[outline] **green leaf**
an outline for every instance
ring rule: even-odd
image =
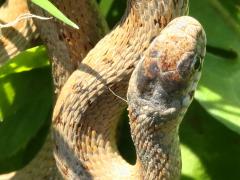
[[[49,132],[51,120],[51,113],[49,113],[49,120],[44,123],[40,128],[34,137],[29,140],[26,145],[26,146],[19,150],[11,156],[4,157],[4,159],[1,159],[0,162],[0,174],[5,173],[3,174],[18,170],[22,168],[30,162],[36,155],[43,145]]]
[[[206,56],[203,70],[203,74],[196,96],[197,99],[206,110],[218,120],[234,131],[240,133],[240,77],[240,28],[239,24],[240,20],[240,1],[233,0],[229,1],[219,0],[203,0],[201,1],[190,1],[190,14],[200,21],[203,25],[207,34],[208,44],[208,52]]]
[[[77,25],[69,19],[59,10],[49,1],[47,0],[30,0],[34,3],[42,8],[47,11],[55,17],[62,21],[63,22],[74,28],[79,29],[78,25]]]
[[[101,10],[101,12],[105,18],[107,16],[114,2],[114,0],[109,0],[107,1],[100,1],[99,6],[99,7]]]
[[[197,180],[208,180],[215,179],[219,180],[234,179],[240,179],[240,174],[239,170],[240,164],[240,135],[230,130],[220,123],[219,123],[203,109],[197,101],[193,101],[193,102],[186,115],[180,128],[180,139],[182,144],[181,146],[183,165],[182,171],[183,175],[181,179],[186,180],[192,179]]]
[[[110,28],[113,28],[118,21],[119,21],[123,14],[125,10],[126,4],[127,1],[108,0],[107,0],[101,0],[99,3],[99,7],[101,12],[104,16],[105,17]]]
[[[32,48],[22,52],[18,55],[10,60],[1,67],[0,68],[0,78],[4,77],[10,74],[17,73],[25,71],[33,70],[31,69],[42,67],[49,66],[48,55],[47,57],[46,49],[42,46],[38,46],[33,48]]]
[[[201,160],[196,153],[191,150],[191,147],[189,147],[183,144],[181,144],[181,154],[183,162],[182,163],[182,175],[181,179],[184,180],[188,180],[192,179],[197,180],[202,180],[202,179],[206,180],[210,180],[210,178],[208,174],[207,175],[207,171],[204,166],[202,162],[201,164]]]
[[[45,126],[47,121],[49,121],[52,108],[52,83],[51,76],[50,67],[35,69],[31,71],[24,72],[16,74],[11,74],[0,79],[0,110],[2,122],[0,122],[0,172],[4,172],[16,169],[21,167],[25,164],[27,160],[24,160],[24,156],[26,156],[26,151],[29,151],[29,143],[33,143],[32,141],[34,137],[38,134],[43,126]],[[13,162],[9,161],[10,159],[14,159]],[[39,143],[40,142],[35,142],[35,145]]]

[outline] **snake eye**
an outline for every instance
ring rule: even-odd
[[[201,57],[200,56],[196,56],[196,60],[194,66],[195,71],[196,70],[200,70],[199,71],[201,70],[201,65],[202,67],[201,62]]]

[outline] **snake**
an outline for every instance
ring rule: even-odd
[[[200,23],[192,17],[186,16],[188,12],[188,0],[128,0],[124,16],[111,32],[101,39],[91,51],[79,62],[76,48],[67,48],[72,59],[76,59],[77,63],[68,73],[69,78],[65,78],[63,87],[58,88],[58,95],[52,118],[52,131],[55,144],[54,155],[58,169],[65,179],[179,179],[181,174],[181,157],[178,134],[179,126],[193,98],[200,76],[206,49],[206,35]],[[136,151],[137,159],[134,165],[127,163],[120,154],[117,145],[117,130],[123,111],[127,108],[129,112],[129,120],[131,135]],[[50,50],[50,56],[54,57],[54,44],[46,44]],[[68,62],[68,56],[64,56],[66,49],[60,54],[66,58],[66,62],[71,64],[75,62]],[[68,46],[72,45],[74,38],[68,40]],[[52,72],[54,76],[61,76],[61,74]],[[46,34],[39,32],[46,39]],[[58,82],[60,77],[55,77]]]
[[[78,69],[73,72],[64,85],[58,97],[53,113],[53,135],[55,142],[54,156],[59,170],[65,179],[179,179],[181,172],[181,159],[178,133],[179,125],[185,113],[193,98],[197,83],[200,77],[203,61],[205,54],[206,38],[204,30],[198,21],[185,15],[188,11],[188,1],[184,0],[129,0],[124,16],[111,32],[98,42],[82,61]],[[122,113],[126,106],[126,102],[121,99],[127,97],[129,116],[129,121],[132,139],[136,149],[137,160],[134,165],[127,163],[119,153],[116,140],[118,123]]]

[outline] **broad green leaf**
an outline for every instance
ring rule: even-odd
[[[107,1],[100,1],[99,3],[99,7],[101,10],[101,12],[105,18],[107,16],[114,2],[114,0],[109,0]]]
[[[231,129],[239,133],[240,133],[240,56],[240,30],[239,26],[240,18],[240,1],[232,0],[228,1],[218,0],[209,0],[193,1],[190,1],[190,14],[198,19],[203,25],[207,34],[208,44],[208,52],[204,62],[203,74],[196,96],[197,99],[206,110],[217,119]]]
[[[63,22],[74,28],[79,29],[78,25],[77,25],[69,19],[59,10],[49,1],[47,0],[30,0],[34,3],[42,8],[47,11],[55,17],[62,21]]]
[[[191,148],[183,144],[181,144],[181,154],[183,162],[182,163],[182,175],[181,179],[184,180],[192,179],[197,180],[202,180],[202,179],[206,180],[210,180],[210,177],[209,177],[205,168],[203,164],[197,155],[197,154],[192,151]]]
[[[204,69],[203,76],[201,83],[196,94],[196,97],[206,110],[220,121],[233,130],[234,130],[240,134],[240,85],[239,87],[240,81],[240,69],[239,62],[234,61],[230,62],[229,61],[218,56],[213,55],[208,53],[206,57],[206,61]]]
[[[203,109],[197,101],[194,101],[189,109],[185,118],[184,119],[180,128],[180,139],[182,144],[181,147],[183,164],[182,173],[182,179],[185,180],[193,179],[196,180],[215,180],[213,179],[221,180],[232,179],[230,180],[240,179],[240,173],[239,169],[240,165],[240,135],[230,130],[220,123],[219,123]]]
[[[0,78],[4,77],[10,74],[17,73],[25,71],[28,71],[33,69],[36,68],[47,66],[49,65],[48,57],[46,51],[46,49],[42,46],[38,46],[33,48],[32,48],[22,52],[18,55],[10,60],[2,66],[0,68]]]
[[[43,144],[46,139],[46,137],[49,133],[50,126],[51,120],[50,122],[51,113],[49,113],[49,120],[46,120],[45,122],[40,128],[33,138],[31,138],[23,148],[18,150],[14,155],[8,156],[0,160],[0,174],[2,174],[3,174],[18,170],[22,168],[30,162],[36,155],[43,145]],[[1,175],[0,175],[0,179],[1,179]]]
[[[47,68],[33,69],[35,70],[20,73],[16,73],[0,78],[0,110],[2,122],[0,122],[0,172],[5,172],[17,168],[21,167],[25,164],[27,160],[22,159],[26,156],[26,151],[30,151],[27,147],[29,148],[29,143],[33,143],[32,141],[35,136],[39,133],[41,129],[46,123],[49,119],[49,115],[51,114],[52,106],[52,83],[50,69],[48,66]],[[10,159],[14,159],[12,163],[11,163]],[[38,143],[35,142],[37,146]],[[32,149],[36,152],[36,150]]]

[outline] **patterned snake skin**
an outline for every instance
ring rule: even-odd
[[[98,43],[88,54],[79,50],[82,43],[89,41],[89,38],[81,42],[76,40],[80,35],[73,36],[68,28],[51,31],[57,28],[49,24],[36,21],[42,38],[46,43],[52,60],[54,80],[58,96],[53,115],[53,134],[55,143],[54,156],[59,170],[65,179],[167,179],[174,180],[180,178],[181,170],[181,159],[178,134],[179,125],[185,113],[193,98],[197,83],[200,78],[203,61],[205,55],[206,37],[201,25],[193,18],[185,16],[188,12],[188,0],[129,0],[127,8],[123,17],[113,30],[102,39]],[[116,131],[122,111],[128,106],[132,139],[136,148],[137,160],[135,165],[128,164],[121,156],[118,151],[116,139]],[[58,4],[60,9],[77,8],[70,3],[64,1]],[[118,97],[127,98],[128,105]],[[40,11],[33,8],[35,12],[41,15]],[[99,32],[97,39],[105,32]],[[54,43],[62,45],[55,47]],[[65,37],[71,35],[69,39]]]
[[[53,132],[56,145],[54,154],[59,170],[66,179],[176,179],[180,177],[181,166],[178,137],[178,126],[186,110],[192,99],[201,70],[202,62],[205,52],[206,38],[201,26],[197,21],[189,17],[183,17],[173,20],[161,33],[161,31],[173,18],[186,14],[188,7],[188,1],[158,0],[132,0],[128,2],[128,7],[120,23],[91,50],[74,73],[70,77],[64,86],[57,100],[53,115]],[[122,112],[126,105],[123,101],[114,95],[112,91],[120,97],[125,97],[129,85],[128,101],[131,131],[137,154],[137,163],[133,165],[128,164],[119,154],[116,143],[116,129]],[[139,61],[142,63],[137,66],[129,84],[130,76]]]

